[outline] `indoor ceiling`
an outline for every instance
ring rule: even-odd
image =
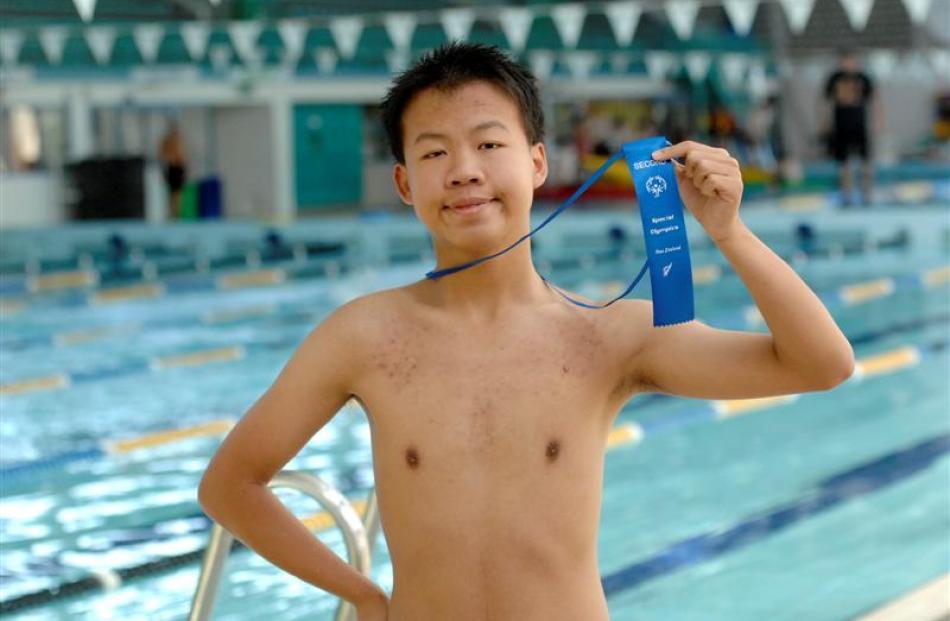
[[[476,7],[526,5],[550,5],[558,2],[549,0],[321,0],[221,0],[214,2],[206,0],[96,0],[92,22],[110,22],[179,21],[201,19],[242,19],[251,18],[278,19],[295,17],[324,16],[359,13],[363,14],[387,11],[413,11],[436,10],[459,7]],[[73,0],[4,0],[0,5],[0,16],[5,26],[32,25],[53,22],[82,22]]]

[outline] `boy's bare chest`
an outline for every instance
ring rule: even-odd
[[[374,436],[380,440],[378,457],[419,467],[423,457],[445,464],[489,457],[498,466],[509,461],[523,463],[526,454],[536,454],[539,463],[558,458],[568,438],[587,437],[593,447],[609,421],[610,396],[616,365],[600,328],[592,322],[563,322],[550,325],[514,325],[497,333],[455,327],[403,326],[383,339],[368,366],[362,398],[374,425]]]

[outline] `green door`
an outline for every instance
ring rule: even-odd
[[[360,202],[362,191],[362,173],[363,109],[357,105],[327,105],[306,104],[294,106],[294,134],[296,193],[297,204],[302,211],[324,207],[354,206]]]

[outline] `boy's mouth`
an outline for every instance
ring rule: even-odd
[[[471,214],[479,212],[487,208],[498,201],[489,197],[470,197],[468,198],[455,200],[444,206],[444,208],[459,214]]]

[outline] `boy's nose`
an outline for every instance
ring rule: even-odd
[[[469,174],[467,175],[453,176],[451,180],[451,186],[458,186],[467,184],[472,183],[477,183],[481,181],[481,176],[474,174]]]
[[[452,187],[474,183],[480,183],[483,179],[483,174],[475,159],[476,158],[461,158],[457,159],[449,174],[448,179]]]

